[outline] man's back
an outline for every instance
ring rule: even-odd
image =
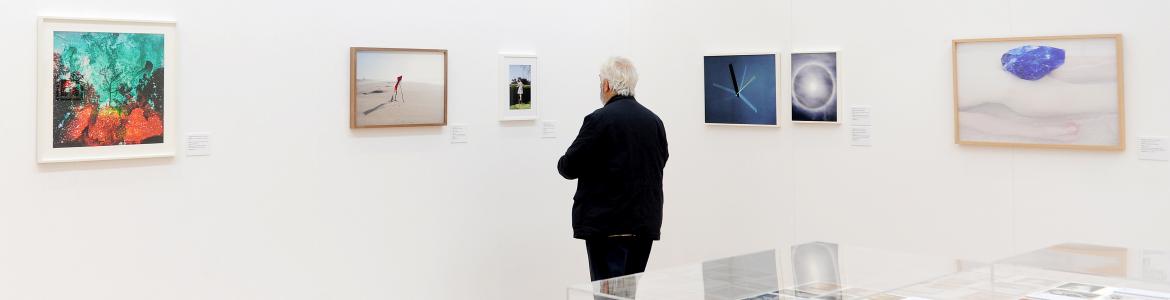
[[[636,101],[633,97],[618,96],[611,99],[606,105],[587,116],[577,139],[558,163],[558,170],[566,179],[579,179],[573,210],[574,238],[587,239],[620,235],[631,235],[656,240],[660,237],[663,201],[662,185],[663,169],[668,158],[667,142],[662,121],[652,112]]]

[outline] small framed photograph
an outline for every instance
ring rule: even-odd
[[[350,52],[350,128],[363,128],[423,126],[444,126],[447,122],[447,49],[417,49],[353,47]]]
[[[709,55],[704,57],[704,105],[705,123],[712,125],[762,126],[778,127],[776,55],[770,53],[756,54]]]
[[[834,124],[838,123],[838,112],[839,84],[837,68],[837,52],[800,52],[791,54],[791,74],[792,78],[791,103],[791,121],[799,123],[825,123]]]
[[[501,121],[534,120],[538,118],[538,108],[543,100],[538,93],[538,67],[536,55],[502,54],[500,58],[500,82],[498,83],[500,92],[498,108]]]

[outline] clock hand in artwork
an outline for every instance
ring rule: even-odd
[[[736,91],[735,95],[740,97],[740,92],[742,91],[738,83],[735,73],[733,64],[728,64],[729,72],[734,87],[735,87]],[[746,72],[746,68],[745,66],[745,70]]]
[[[713,83],[713,86],[717,88],[725,91],[731,94],[724,100],[729,100],[734,98],[738,98],[754,112],[758,112],[758,109],[747,99],[740,93],[749,86],[756,78],[756,76],[751,76],[741,87],[739,84],[735,72],[733,64],[728,65],[731,78],[731,84],[734,88],[734,89],[721,85],[717,83]],[[743,77],[747,78],[747,67],[745,64],[743,72]]]

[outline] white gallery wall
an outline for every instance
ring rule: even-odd
[[[588,280],[583,243],[570,238],[569,209],[574,183],[560,179],[554,165],[587,113],[598,106],[596,69],[607,55],[631,55],[642,74],[637,96],[665,120],[673,154],[666,170],[666,213],[663,240],[655,246],[651,269],[814,239],[977,259],[997,257],[1067,240],[1170,250],[1170,219],[1170,163],[1137,160],[1132,141],[1140,135],[1170,135],[1170,90],[1164,70],[1170,63],[1168,1],[1108,1],[764,0],[722,1],[611,0],[582,2],[542,1],[249,1],[41,0],[6,3],[0,13],[0,63],[5,117],[0,121],[0,299],[558,299],[568,284]],[[35,31],[37,15],[176,20],[179,34],[179,132],[212,132],[213,156],[46,165],[35,164]],[[961,147],[952,142],[950,39],[963,38],[1122,32],[1125,38],[1128,151],[1110,152]],[[702,55],[720,53],[779,52],[781,85],[789,84],[787,54],[794,50],[840,50],[841,102],[874,107],[874,147],[850,147],[846,125],[781,124],[780,128],[711,127],[702,124]],[[469,144],[450,144],[448,127],[353,130],[348,128],[348,50],[350,46],[440,48],[450,50],[450,123],[468,125]],[[535,122],[496,122],[497,53],[530,51],[540,56],[542,119],[559,121],[558,139],[541,139]],[[787,86],[781,92],[782,119],[789,118]]]
[[[1170,248],[1169,223],[1163,216],[1170,208],[1170,164],[1137,159],[1135,140],[1140,135],[1170,135],[1170,89],[1165,85],[1170,39],[1163,31],[1170,23],[1161,14],[1170,10],[1170,3],[1159,1],[739,1],[725,2],[638,1],[634,30],[635,60],[642,64],[641,100],[653,103],[672,130],[672,160],[668,195],[686,195],[669,202],[666,240],[659,244],[691,249],[702,240],[731,244],[700,246],[707,252],[674,251],[657,256],[693,260],[715,253],[729,255],[763,243],[821,240],[987,260],[1062,242],[1083,242],[1145,248]],[[1124,34],[1129,150],[1122,152],[1107,152],[974,147],[953,145],[951,39],[1086,34],[1115,33]],[[782,119],[789,119],[790,76],[787,55],[793,51],[839,50],[841,120],[847,120],[850,105],[870,105],[874,112],[874,146],[850,147],[848,121],[840,125],[782,123],[779,129],[702,126],[702,54],[780,52]],[[679,219],[693,212],[726,218],[717,225]],[[705,234],[714,227],[722,233]]]
[[[848,40],[840,46],[848,59],[843,95],[848,103],[874,105],[878,138],[875,148],[860,151],[830,146],[799,147],[793,155],[803,164],[796,184],[800,194],[798,223],[853,224],[851,228],[806,226],[805,234],[823,238],[941,250],[977,256],[982,253],[1020,252],[1068,240],[1135,247],[1170,248],[1170,237],[1163,232],[1169,225],[1161,215],[1170,209],[1170,170],[1165,162],[1137,161],[1136,136],[1170,134],[1170,123],[1163,116],[1170,111],[1170,89],[1160,82],[1167,80],[1163,70],[1170,62],[1163,54],[1170,50],[1170,39],[1160,31],[1167,22],[1155,12],[1170,9],[1170,3],[1155,1],[972,1],[960,2],[902,1],[885,5],[863,2],[847,4],[855,8],[838,16],[854,25],[824,27],[817,17],[795,12],[829,10],[834,3],[823,1],[798,1],[793,4],[793,24],[806,24],[793,29],[793,47],[817,47],[839,39]],[[948,41],[954,38],[1080,34],[1088,33],[1123,33],[1125,40],[1125,78],[1129,150],[1122,152],[1101,152],[963,147],[937,141],[952,139],[950,55]],[[789,140],[800,141],[815,138],[816,131],[795,127]],[[814,179],[837,175],[846,179],[839,185]],[[835,188],[841,192],[823,196],[818,192]],[[865,11],[882,11],[882,17]]]

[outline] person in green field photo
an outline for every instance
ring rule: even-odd
[[[509,70],[512,81],[511,85],[515,85],[515,91],[509,92],[509,110],[526,110],[532,108],[532,83],[530,79],[532,66],[528,65],[510,65]],[[526,94],[528,98],[525,99]]]
[[[525,87],[531,89],[531,85],[525,85],[525,78],[518,77],[514,80],[515,82],[516,90],[513,94],[513,101],[511,101],[510,109],[516,110],[529,109],[531,108],[531,100],[525,101],[524,95],[526,94]],[[528,97],[532,97],[530,92]]]
[[[524,83],[518,77],[517,82],[517,93],[516,91],[517,97],[517,107],[515,108],[520,108],[519,106],[523,105],[524,99],[523,97],[524,93]]]

